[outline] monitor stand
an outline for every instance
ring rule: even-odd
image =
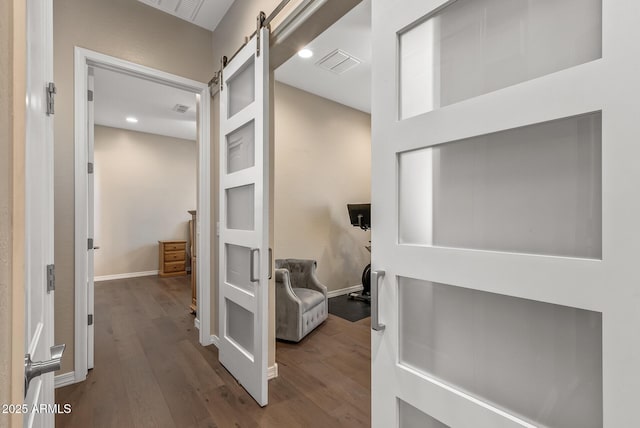
[[[370,281],[371,268],[371,264],[368,264],[363,271],[362,278],[363,290],[359,292],[350,293],[348,298],[355,300],[362,301],[370,303],[371,299],[370,293],[371,279]],[[369,249],[371,247],[366,247]]]

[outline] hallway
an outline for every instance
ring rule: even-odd
[[[63,427],[336,427],[370,426],[370,338],[368,318],[355,323],[330,315],[328,320],[299,344],[277,343],[278,378],[270,381],[269,406],[261,409],[224,368],[218,363],[216,346],[201,347],[198,342],[198,332],[193,326],[193,317],[187,310],[190,299],[189,276],[174,278],[145,277],[96,283],[95,292],[95,369],[90,372],[86,381],[56,390],[56,403],[71,403],[73,411],[70,415],[56,415],[56,426]]]

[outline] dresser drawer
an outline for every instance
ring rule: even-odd
[[[164,248],[165,252],[172,251],[184,250],[186,249],[186,245],[185,241],[180,243],[164,243]]]
[[[166,273],[177,272],[185,271],[185,263],[184,261],[180,261],[178,262],[165,262],[163,267],[163,271]]]
[[[183,250],[179,251],[166,251],[164,254],[164,261],[166,262],[183,261],[185,260],[185,252],[186,251]]]

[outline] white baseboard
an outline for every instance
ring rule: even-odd
[[[76,383],[75,375],[74,371],[54,376],[54,388],[58,388],[70,385]]]
[[[362,291],[363,287],[362,285],[356,285],[354,286],[348,287],[341,289],[328,291],[327,296],[329,298],[345,295],[354,292]]]
[[[203,346],[216,345],[216,347],[218,347],[217,344],[218,344],[217,340],[218,340],[217,336],[213,335],[212,335],[207,339],[209,340],[205,340],[205,342],[201,344]]]
[[[133,278],[137,277],[150,276],[156,275],[160,272],[157,270],[152,271],[137,272],[118,274],[99,276],[94,276],[94,282],[121,279]]]
[[[194,324],[195,328],[199,330],[200,328],[200,322],[199,318],[195,318],[194,320]]]
[[[212,344],[218,348],[219,350],[220,341],[219,337],[216,335],[211,335],[210,338],[210,344]]]
[[[268,375],[267,379],[270,380],[275,378],[278,377],[278,364],[276,363],[273,364],[275,365],[268,367]]]

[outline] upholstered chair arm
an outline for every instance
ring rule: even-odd
[[[300,334],[299,330],[301,329],[300,322],[303,311],[302,303],[298,296],[293,292],[289,276],[289,271],[285,269],[275,269],[276,283],[276,335],[279,337],[294,337]]]
[[[313,289],[320,292],[326,297],[327,297],[327,287],[321,283],[318,279],[315,274],[315,269],[314,269],[308,280],[308,287],[309,289]]]
[[[296,305],[302,305],[302,303],[295,293],[294,293],[292,288],[291,283],[289,276],[289,271],[285,269],[275,269],[276,281],[276,291],[281,293],[283,297],[290,301],[295,302]]]

